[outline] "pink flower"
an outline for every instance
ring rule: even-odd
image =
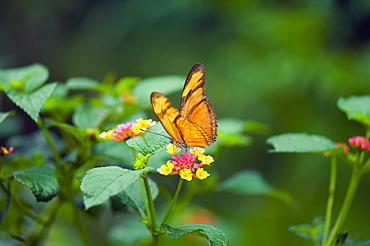
[[[347,144],[343,143],[335,143],[335,147],[338,147],[343,146],[344,153],[342,154],[347,155],[349,152],[349,146]]]
[[[349,144],[354,147],[360,150],[370,151],[370,143],[369,139],[366,138],[362,136],[356,136],[349,139],[348,140]]]
[[[106,132],[102,132],[99,136],[104,139],[109,139],[115,141],[124,141],[137,136],[144,134],[146,129],[153,126],[156,123],[151,120],[152,119],[146,120],[144,120],[140,118],[140,119],[136,120],[136,122],[130,122],[125,124],[121,124],[119,125],[115,128]]]

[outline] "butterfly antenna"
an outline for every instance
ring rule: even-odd
[[[139,129],[142,131],[154,134],[167,138],[171,140],[172,143],[172,138],[162,134],[155,132],[144,129]]]

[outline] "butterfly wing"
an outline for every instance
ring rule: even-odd
[[[202,64],[196,64],[191,70],[188,75],[183,89],[180,107],[180,115],[184,117],[184,121],[179,121],[178,124],[181,131],[182,138],[188,146],[197,147],[206,147],[214,142],[217,136],[217,119],[216,114],[210,102],[206,97],[205,86],[205,70]]]
[[[181,135],[178,127],[176,123],[180,117],[181,118],[182,118],[179,113],[178,111],[172,104],[167,97],[162,94],[157,92],[153,92],[151,95],[151,103],[153,107],[155,113],[166,131],[172,138],[176,143],[180,143],[184,142]]]
[[[214,110],[209,100],[206,98],[204,85],[205,83],[205,70],[202,64],[196,64],[190,71],[185,83],[180,104],[180,112],[174,107],[167,97],[160,93],[154,91],[151,95],[151,101],[154,111],[164,128],[178,146],[185,148],[190,147],[207,147],[215,141],[217,136],[217,118]]]

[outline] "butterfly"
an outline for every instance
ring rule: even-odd
[[[154,111],[165,130],[172,137],[171,142],[176,145],[183,148],[196,147],[206,147],[216,141],[217,133],[217,119],[216,114],[210,102],[206,97],[205,86],[205,67],[201,64],[196,64],[191,69],[186,79],[183,90],[179,110],[175,108],[167,97],[160,93],[154,91],[151,95],[151,101]]]

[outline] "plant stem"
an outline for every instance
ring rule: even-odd
[[[165,224],[169,217],[174,207],[177,200],[183,184],[184,179],[180,178],[176,191],[169,208],[167,211],[167,212],[163,219],[161,224]]]
[[[358,164],[353,167],[353,168],[351,176],[350,181],[344,201],[334,226],[332,230],[329,238],[327,242],[326,241],[326,246],[332,246],[335,241],[336,235],[341,228],[344,222],[349,210],[360,181],[362,173],[361,169]]]
[[[11,182],[9,182],[7,183],[9,187],[8,189],[4,184],[2,180],[0,180],[0,187],[7,195],[5,207],[4,207],[2,216],[6,216],[5,215],[8,209],[9,204],[12,203],[23,213],[35,221],[40,224],[44,223],[44,221],[38,217],[32,214],[32,212],[30,212],[30,208],[25,207],[25,204],[20,201],[21,199],[20,197],[12,195],[12,191],[10,190]],[[30,206],[28,203],[27,206]],[[0,217],[1,220],[3,218],[1,217]]]
[[[43,225],[41,229],[37,230],[31,234],[28,240],[26,241],[30,244],[28,245],[38,245],[44,236],[45,238],[47,234],[58,213],[59,209],[60,209],[63,202],[62,200],[58,199],[55,204],[52,205],[51,209],[47,211],[47,215],[46,216],[48,217]]]
[[[82,243],[82,245],[87,246],[91,245],[89,238],[87,234],[86,229],[82,220],[80,212],[74,200],[72,195],[72,200],[70,200],[74,216],[74,220],[75,224],[76,227]]]
[[[150,223],[149,224],[149,228],[151,232],[153,240],[152,245],[154,246],[158,245],[158,234],[157,230],[158,228],[156,214],[154,203],[152,196],[148,177],[146,172],[142,177],[144,181],[144,184],[146,192],[148,204],[149,216]]]
[[[61,157],[59,153],[51,136],[48,130],[49,129],[44,128],[42,131],[44,135],[45,136],[48,143],[53,154],[55,162],[58,164],[60,163],[61,159]]]
[[[325,245],[327,240],[330,228],[333,208],[334,198],[336,185],[337,167],[337,158],[332,156],[331,160],[331,164],[330,179],[328,197],[326,212],[325,223],[324,235],[322,243],[323,246]]]

